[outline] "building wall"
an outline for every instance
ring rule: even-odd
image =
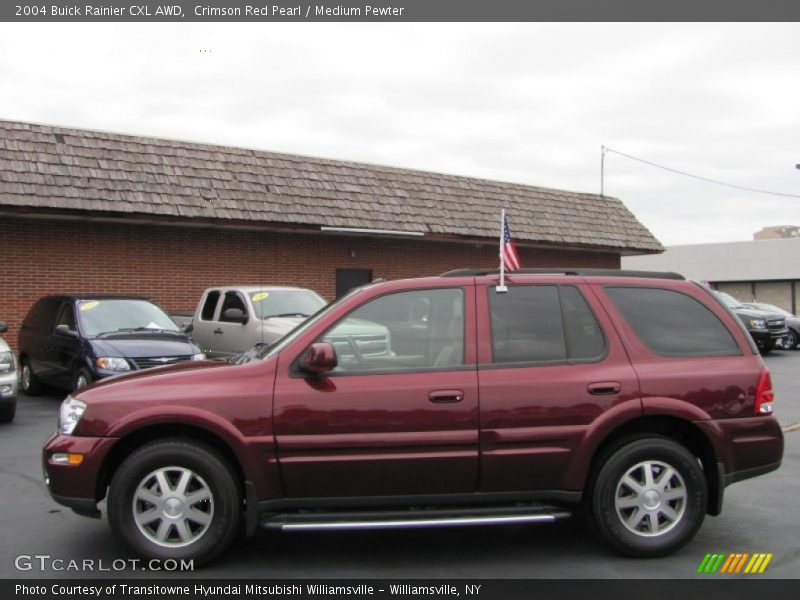
[[[773,304],[791,312],[795,312],[796,308],[793,304],[793,296],[792,287],[795,282],[754,282],[755,293],[754,295],[758,302]]]
[[[401,239],[384,239],[313,234],[295,234],[261,231],[241,231],[145,225],[102,224],[89,222],[7,218],[0,225],[0,318],[10,325],[5,338],[15,348],[20,323],[32,303],[42,295],[61,292],[86,292],[136,294],[152,298],[170,311],[193,310],[203,290],[214,285],[233,284],[269,284],[296,285],[314,289],[330,300],[335,296],[335,272],[337,268],[370,268],[375,277],[384,276],[388,279],[435,275],[454,268],[491,267],[497,264],[497,246]],[[524,267],[538,266],[619,268],[619,255],[615,253],[519,248]]]
[[[800,238],[758,240],[756,241],[685,245],[669,247],[663,254],[622,257],[622,267],[628,269],[675,271],[690,279],[706,281],[744,302],[755,301],[774,304],[793,313],[798,312],[798,293],[800,289]]]
[[[719,282],[724,281],[771,281],[800,279],[800,238],[753,241],[682,245],[668,247],[663,254],[628,256],[622,259],[623,268],[630,269],[657,270],[670,270],[678,272],[691,279]]]
[[[752,284],[749,282],[742,282],[724,283],[717,283],[713,286],[718,290],[727,293],[741,302],[753,302],[753,295]]]

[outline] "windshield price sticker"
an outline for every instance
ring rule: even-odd
[[[90,310],[98,306],[99,305],[99,301],[90,301],[88,302],[83,303],[79,306],[79,310],[84,311]]]
[[[265,299],[269,296],[269,292],[260,292],[253,294],[251,297],[252,301],[257,302]]]

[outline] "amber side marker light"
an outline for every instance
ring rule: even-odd
[[[773,413],[773,405],[774,395],[772,387],[771,376],[768,369],[764,369],[761,373],[756,390],[755,399],[755,411],[757,415],[768,415]]]
[[[85,455],[73,453],[56,453],[51,456],[50,461],[55,464],[61,464],[78,465],[82,464]]]

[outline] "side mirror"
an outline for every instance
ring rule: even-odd
[[[335,349],[330,343],[324,342],[319,342],[310,345],[301,358],[298,367],[304,372],[312,374],[320,374],[332,371],[338,365],[338,361]]]
[[[243,325],[248,322],[248,318],[244,311],[238,308],[229,308],[223,313],[222,318],[223,321],[239,323]]]
[[[67,325],[63,324],[60,324],[55,327],[55,334],[66,337],[77,338],[78,334],[77,332],[69,329]]]
[[[0,334],[5,333],[8,329],[7,325],[5,322],[1,322],[0,320]]]
[[[193,330],[193,323],[189,323],[181,327],[180,330],[183,333],[188,334],[192,332]]]

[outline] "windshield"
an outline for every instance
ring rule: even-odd
[[[249,294],[257,318],[264,319],[280,316],[296,316],[307,317],[316,313],[327,304],[321,296],[310,290],[272,290],[270,291],[254,291]]]
[[[732,309],[744,308],[744,305],[733,297],[728,294],[724,292],[715,291],[714,293],[718,296],[725,305]]]
[[[83,300],[78,302],[77,309],[78,318],[82,330],[87,337],[91,337],[106,333],[112,333],[122,331],[162,331],[179,332],[179,328],[171,318],[161,309],[147,300],[129,299],[108,299],[104,300]]]

